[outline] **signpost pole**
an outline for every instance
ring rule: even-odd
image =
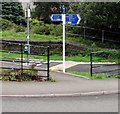
[[[30,6],[28,2],[27,4],[27,8],[25,10],[25,16],[27,19],[27,44],[29,44],[29,32],[30,34],[29,30],[30,32],[29,28],[30,30],[29,24],[30,20],[29,22],[30,14]]]
[[[65,65],[66,67],[65,62],[65,27],[66,20],[66,16],[65,12],[66,14],[65,10],[66,10],[64,5],[62,5],[62,16],[63,28],[63,71],[65,74]]]
[[[27,4],[27,8],[25,12],[26,15],[25,15],[27,19],[27,44],[25,46],[25,50],[27,54],[27,64],[29,64],[29,60],[30,46],[29,42],[30,32],[30,26],[29,28],[30,24],[29,26],[30,20],[29,22],[30,14],[30,6],[31,5]]]
[[[63,72],[65,73],[66,64],[65,59],[65,24],[79,24],[79,23],[81,19],[79,15],[80,14],[66,14],[66,9],[64,5],[62,5],[62,17],[61,14],[52,14],[50,18],[51,18],[52,21],[62,21],[63,27]]]
[[[65,14],[63,14],[62,18],[63,16],[63,71],[65,74]]]
[[[27,44],[29,47],[29,15],[27,18]],[[27,64],[29,64],[29,57],[27,52]],[[29,13],[29,7],[27,10],[27,13]]]

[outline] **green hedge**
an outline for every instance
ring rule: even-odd
[[[118,62],[120,57],[120,50],[112,50],[112,49],[110,50],[110,49],[101,49],[101,48],[88,49],[84,51],[81,53],[83,56],[90,56],[90,54],[91,52],[97,52],[97,51],[101,51],[100,53],[95,53],[93,54],[93,59],[94,59],[94,57],[105,58],[107,59],[107,58],[111,58],[112,59],[112,58],[117,60],[118,59]],[[103,52],[102,52],[103,51]]]

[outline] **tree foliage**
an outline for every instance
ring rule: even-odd
[[[36,18],[41,19],[42,18],[43,19],[45,23],[51,23],[50,16],[52,14],[61,14],[61,6],[63,3],[59,2],[36,2],[33,4],[37,7],[35,7],[35,11],[33,15],[33,17],[38,17]],[[64,3],[66,5],[68,6],[68,3]]]
[[[61,5],[64,4],[67,6],[67,11],[66,13],[76,14],[80,14],[80,15],[82,19],[80,23],[80,25],[102,29],[118,29],[120,26],[120,17],[119,13],[120,9],[120,2],[73,2],[75,3],[71,2],[66,3],[58,2],[35,2],[34,4],[36,5],[34,15],[35,18],[36,16],[39,20],[42,17],[45,23],[46,22],[51,22],[50,19],[50,15],[53,14],[61,14]]]
[[[82,19],[81,23],[79,24],[85,25],[89,27],[92,27],[104,29],[118,29],[120,25],[120,17],[119,13],[120,9],[120,2],[92,2],[86,3],[88,2],[82,3],[82,2],[80,3],[72,3],[70,4],[70,8],[69,13],[76,13],[80,14],[80,15]]]
[[[23,10],[22,6],[20,2],[2,2],[2,18],[9,20],[14,23],[19,24],[24,24],[25,22]]]

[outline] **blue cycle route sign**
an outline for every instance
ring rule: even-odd
[[[62,14],[52,14],[50,18],[51,18],[52,21],[62,21]]]
[[[79,24],[79,23],[81,19],[79,15],[80,14],[66,14],[66,24]]]
[[[79,24],[80,20],[81,22],[81,16],[80,18],[79,14],[66,14],[66,20],[65,18],[66,24]],[[62,21],[62,14],[52,14],[50,18],[51,18],[52,21]]]

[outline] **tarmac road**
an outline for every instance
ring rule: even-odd
[[[106,64],[108,63],[97,64],[99,63],[95,63],[94,62],[93,67],[97,67],[93,69],[93,72],[102,72],[109,71],[111,71],[106,73],[111,74],[120,75],[120,69],[118,68],[120,68],[120,64],[110,63]],[[76,61],[77,64],[68,68],[66,68],[66,71],[70,71],[85,72],[90,72],[90,63],[84,63],[86,64],[82,63],[82,65],[79,61],[78,64]],[[50,65],[50,67],[53,67],[57,65],[62,64],[62,62],[51,62]],[[45,65],[41,65],[40,67],[45,67]],[[119,70],[114,71],[115,69],[119,69]]]
[[[107,71],[108,74],[111,74],[120,75],[120,71],[119,67],[120,69],[120,64],[106,63],[98,64],[100,63],[95,63],[94,62],[93,67],[97,67],[95,68],[93,68],[93,72],[102,72]],[[68,64],[69,62],[68,68],[67,66],[66,71],[70,71],[85,72],[90,72],[90,63],[84,63],[76,62],[72,62],[68,61],[68,63],[66,60],[66,64]],[[62,70],[62,62],[60,61],[50,61],[50,69],[53,68],[54,70],[58,70],[58,69]],[[2,66],[6,66],[13,67],[13,65],[16,69],[16,67],[20,68],[20,62],[11,62],[3,61],[2,64]],[[30,64],[32,64],[35,62],[33,61],[36,61],[36,64],[38,68],[47,68],[47,65],[45,61],[36,60],[34,60],[30,62],[33,62],[33,63]],[[58,66],[60,67],[55,67]],[[24,64],[26,64],[25,62]],[[115,70],[116,68],[116,72]]]
[[[10,98],[12,97],[6,98],[6,97],[2,99],[2,108],[3,112],[118,112],[118,96],[117,94],[113,94],[113,95],[94,96],[78,97],[68,97],[50,98]]]
[[[110,65],[106,64],[95,64],[92,66],[96,67],[98,68],[95,68],[94,67],[93,72],[99,72],[110,71],[116,69],[118,69],[120,66],[120,64],[108,64]],[[90,64],[78,64],[78,65],[71,67],[65,70],[71,71],[84,72],[90,72]],[[113,74],[120,75],[120,71],[119,73],[120,70],[115,71],[109,72],[107,73],[109,74]],[[108,65],[108,66],[107,67],[107,65]],[[97,66],[98,66],[99,67],[97,67]]]

